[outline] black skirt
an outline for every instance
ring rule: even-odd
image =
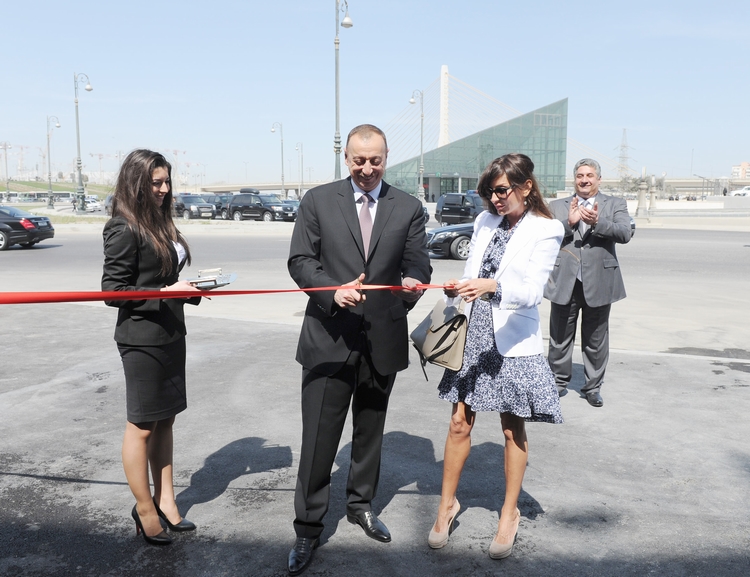
[[[127,421],[134,423],[141,423],[162,420],[173,416],[187,408],[185,376],[186,353],[185,338],[183,337],[175,342],[159,346],[138,346],[117,344],[123,364],[126,384]]]

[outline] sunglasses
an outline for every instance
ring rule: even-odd
[[[514,186],[505,187],[501,186],[493,188],[486,188],[486,197],[491,200],[493,195],[497,195],[498,199],[507,198],[510,193],[514,188]]]

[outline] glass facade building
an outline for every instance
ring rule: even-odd
[[[424,182],[426,199],[433,201],[443,194],[460,190],[475,189],[479,175],[492,160],[507,153],[516,152],[528,155],[535,163],[535,175],[545,196],[553,196],[559,190],[564,190],[567,136],[567,98],[533,111],[438,148],[424,152]],[[386,168],[385,179],[388,183],[409,193],[416,194],[419,186],[419,156]]]

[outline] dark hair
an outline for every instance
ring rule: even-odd
[[[488,191],[500,176],[506,175],[509,184],[515,187],[523,186],[527,181],[531,180],[531,190],[525,199],[528,210],[538,215],[551,219],[553,216],[543,198],[537,181],[533,174],[534,162],[527,156],[520,153],[510,153],[495,159],[488,165],[480,177],[477,192],[484,199],[487,210],[491,213],[497,215],[497,211],[491,201],[491,196]]]
[[[380,135],[383,139],[385,146],[386,151],[388,150],[387,141],[385,133],[379,128],[373,125],[369,124],[362,124],[353,128],[348,134],[345,147],[348,147],[349,142],[352,137],[357,134],[360,134],[362,138],[366,138],[368,136],[372,134],[376,134]]]
[[[139,149],[131,151],[123,162],[118,175],[112,200],[112,217],[118,216],[126,220],[130,227],[138,236],[146,238],[153,246],[161,265],[162,277],[174,273],[171,255],[172,242],[178,242],[185,248],[188,265],[192,261],[188,244],[175,225],[172,218],[172,200],[171,165],[162,154],[144,149]],[[165,168],[169,176],[169,191],[165,196],[160,207],[153,193],[152,182],[153,171],[158,168]]]

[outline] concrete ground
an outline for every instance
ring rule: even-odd
[[[513,556],[494,562],[487,555],[503,496],[503,446],[497,415],[480,414],[458,495],[462,508],[448,546],[435,552],[425,544],[439,501],[443,446],[451,407],[434,393],[442,371],[430,365],[426,382],[416,361],[397,378],[387,421],[381,482],[374,508],[393,533],[393,543],[380,545],[346,522],[344,492],[351,429],[345,430],[332,479],[331,501],[323,542],[305,576],[389,575],[696,576],[724,577],[750,574],[750,421],[746,416],[750,393],[750,357],[746,298],[750,239],[740,234],[712,238],[723,250],[700,252],[704,244],[645,226],[621,252],[630,297],[613,308],[613,345],[601,409],[591,408],[579,394],[583,372],[577,350],[573,387],[561,400],[565,425],[529,424],[530,458],[520,505],[522,519]],[[235,317],[220,297],[202,305],[188,318],[188,410],[177,417],[175,428],[175,467],[179,509],[200,528],[194,533],[177,535],[173,546],[155,549],[136,537],[129,513],[134,501],[124,480],[119,453],[124,421],[124,379],[112,335],[115,311],[100,305],[68,304],[0,306],[2,325],[0,388],[0,576],[283,576],[293,540],[293,495],[300,438],[299,367],[293,360],[303,300],[286,297],[281,307],[268,297],[261,305],[245,305]],[[58,228],[57,248],[0,254],[0,290],[88,290],[97,270],[80,267],[66,275],[66,248],[100,232],[68,225]],[[289,233],[280,222],[267,229],[249,223],[242,230],[250,253],[255,242],[279,242]],[[236,240],[235,234],[193,223],[182,228],[195,247],[224,235]],[[434,260],[435,281],[444,281],[461,263]],[[262,284],[286,283],[282,265],[264,272]],[[428,294],[419,306],[427,312],[438,295]],[[687,246],[684,263],[671,254],[681,246]],[[712,261],[725,258],[731,265],[712,268]],[[660,303],[670,314],[656,316]],[[670,293],[653,295],[666,285]]]

